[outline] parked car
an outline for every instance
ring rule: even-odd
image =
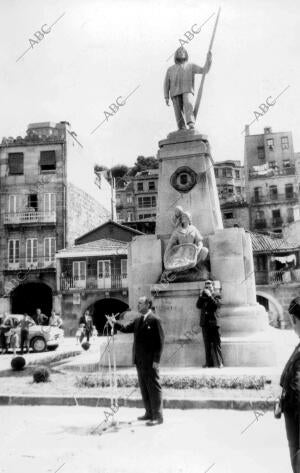
[[[64,334],[63,330],[59,328],[51,326],[45,326],[37,325],[32,318],[33,325],[29,327],[29,343],[34,352],[42,352],[46,350],[54,350],[58,347],[60,342],[63,340]],[[23,316],[22,314],[8,314],[9,318],[13,320],[20,340],[20,329],[19,325]]]

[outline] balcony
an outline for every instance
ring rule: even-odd
[[[34,224],[39,224],[56,223],[56,211],[47,212],[39,211],[22,211],[24,212],[6,213],[4,215],[4,224]]]
[[[111,273],[103,274],[99,277],[87,278],[83,277],[61,276],[60,279],[60,291],[66,292],[71,291],[75,291],[79,289],[94,290],[113,290],[128,289],[128,284],[127,273],[122,273],[119,271],[111,271]]]
[[[267,223],[265,219],[258,219],[254,221],[254,228],[257,229],[265,229],[267,227]]]
[[[275,217],[277,218],[273,218],[272,221],[272,226],[275,227],[282,226],[283,222],[283,219],[280,217]]]
[[[9,271],[31,271],[45,269],[55,269],[56,267],[55,259],[51,259],[43,257],[38,257],[30,260],[23,258],[16,258],[12,260],[7,259],[4,264],[4,270]]]
[[[271,272],[263,271],[255,271],[255,279],[257,285],[277,285],[300,282],[300,268],[295,268],[287,270],[269,271]]]
[[[288,194],[281,193],[277,194],[261,195],[253,196],[251,199],[251,203],[254,204],[262,204],[278,202],[286,202],[286,201],[290,202],[294,200],[294,201],[298,201],[298,198],[297,193],[292,192],[294,193],[286,193]]]
[[[288,175],[294,175],[296,174],[296,170],[295,166],[289,166],[291,167],[287,167],[279,169],[279,167],[275,168],[270,168],[263,172],[261,171],[256,171],[250,170],[249,173],[249,179],[263,179],[271,177],[281,176]]]

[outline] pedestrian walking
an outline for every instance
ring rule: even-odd
[[[224,364],[221,349],[221,340],[219,331],[218,314],[218,310],[220,306],[221,296],[215,292],[214,286],[212,280],[207,280],[203,290],[196,303],[197,308],[201,310],[200,323],[202,330],[205,352],[206,361],[204,367],[214,367],[214,357],[216,362],[217,367],[221,368]]]
[[[145,409],[145,414],[137,419],[139,420],[146,421],[148,426],[152,426],[163,423],[162,400],[162,390],[159,375],[159,365],[164,343],[164,335],[160,320],[151,310],[152,304],[152,300],[146,297],[140,297],[138,304],[138,310],[140,314],[134,321],[125,326],[117,322],[114,316],[109,318],[111,326],[116,328],[122,332],[134,334],[133,351],[133,362],[136,366],[139,384]]]

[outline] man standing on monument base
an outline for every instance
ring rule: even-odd
[[[194,110],[192,100],[194,93],[194,80],[195,74],[206,74],[210,68],[212,59],[211,52],[208,53],[206,62],[203,68],[195,64],[188,62],[188,53],[184,47],[181,47],[176,50],[174,58],[175,64],[168,68],[164,83],[164,95],[166,103],[169,107],[169,97],[171,97],[173,103],[178,129],[186,129],[186,124],[190,129],[194,129],[195,125],[195,121]]]
[[[221,295],[215,293],[213,283],[211,280],[206,280],[204,289],[198,299],[196,304],[197,308],[201,310],[200,323],[202,330],[205,349],[206,362],[203,367],[214,367],[214,358],[216,359],[216,363],[219,368],[223,367],[223,359],[221,349],[221,342],[217,317],[218,317],[217,312],[220,306]]]

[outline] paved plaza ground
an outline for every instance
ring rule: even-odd
[[[0,438],[1,452],[0,473],[8,473],[25,471],[32,473],[126,473],[228,473],[270,473],[286,473],[290,471],[289,458],[283,420],[275,420],[270,412],[256,418],[252,411],[212,410],[165,410],[165,424],[149,428],[135,420],[142,410],[133,408],[120,408],[115,417],[122,422],[134,421],[129,425],[121,424],[119,431],[103,431],[105,416],[103,408],[74,407],[25,407],[7,406],[0,407],[1,429]],[[102,422],[102,427],[95,429]]]

